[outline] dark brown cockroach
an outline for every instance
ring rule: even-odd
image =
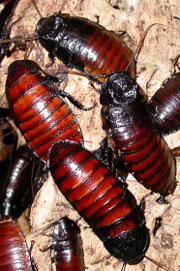
[[[47,153],[50,146],[54,143],[61,139],[69,139],[78,142],[83,142],[81,131],[77,121],[71,109],[65,101],[63,97],[67,97],[66,93],[58,90],[35,62],[28,60],[24,60],[22,61],[15,61],[9,66],[6,87],[6,93],[9,104],[15,120],[18,127],[21,131],[30,147],[33,150],[34,154],[41,158],[43,161],[47,161]],[[71,99],[72,103],[76,101]]]
[[[92,228],[97,235],[103,242],[106,248],[113,256],[126,263],[133,264],[137,263],[142,260],[149,245],[149,232],[145,225],[145,221],[143,212],[137,204],[134,197],[124,184],[124,180],[120,177],[116,178],[101,162],[79,144],[68,140],[60,141],[52,146],[49,151],[49,168],[56,183],[60,190],[73,206]]]
[[[0,199],[0,214],[3,216],[10,216],[14,219],[20,216],[25,209],[31,204],[34,197],[33,193],[34,191],[34,186],[40,188],[40,180],[42,183],[45,176],[44,173],[42,178],[41,176],[44,168],[44,164],[41,160],[36,158],[32,158],[32,156],[27,150],[27,146],[21,146],[16,152],[14,160],[12,164],[10,175],[2,191],[2,196]]]
[[[33,271],[33,266],[32,268],[31,260],[28,248],[24,237],[18,226],[15,223],[15,222],[8,217],[2,217],[0,220],[0,270],[3,271]]]
[[[83,256],[82,243],[80,236],[80,231],[77,225],[71,220],[66,217],[64,217],[57,222],[54,229],[53,236],[53,240],[52,247],[54,251],[54,260],[56,264],[56,271],[84,271],[85,269]]]
[[[7,180],[9,177],[10,171],[12,164],[16,147],[17,145],[17,134],[15,130],[6,118],[9,114],[9,110],[4,108],[0,108],[0,177],[1,175],[0,182],[0,196],[1,198],[2,190]]]
[[[180,73],[176,73],[170,78],[164,81],[163,85],[162,86],[154,95],[150,101],[149,105],[149,109],[154,120],[157,124],[159,129],[163,135],[167,135],[177,131],[180,129]]]
[[[159,193],[163,196],[173,193],[176,187],[175,175],[176,171],[175,161],[171,151],[152,121],[152,117],[148,111],[147,105],[141,92],[140,88],[132,78],[124,71],[120,72],[115,72],[108,76],[102,87],[100,101],[102,105],[102,116],[103,128],[106,132],[110,141],[112,147],[115,152],[120,155],[128,169],[141,184],[155,192]]]
[[[92,79],[96,80],[96,82],[102,83],[107,75],[116,70],[125,70],[132,59],[132,53],[122,40],[114,33],[105,29],[104,27],[83,17],[74,17],[67,14],[53,14],[55,15],[45,18],[41,18],[37,25],[36,32],[41,44],[49,53],[51,57],[57,57],[69,67],[76,68],[84,72]],[[135,63],[132,61],[128,69],[131,76],[135,77]]]
[[[16,6],[19,1],[20,0],[11,0],[7,1],[1,1],[2,4],[2,2],[4,3],[4,7],[1,12],[0,15],[0,41],[6,40],[10,38],[11,27],[8,27],[9,23],[10,20],[13,14],[14,10]],[[0,43],[0,62],[3,60],[4,56],[10,54],[9,47],[10,47],[10,43]]]

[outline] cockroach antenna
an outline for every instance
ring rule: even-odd
[[[31,0],[33,5],[34,5],[35,8],[40,17],[43,18],[43,17],[35,1],[36,0]]]

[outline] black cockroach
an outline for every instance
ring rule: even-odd
[[[158,125],[159,130],[160,130],[163,135],[167,135],[177,131],[180,129],[180,73],[176,73],[170,78],[164,81],[163,85],[162,86],[154,95],[150,101],[149,105],[149,109],[154,120]]]
[[[63,97],[68,97],[76,105],[81,107],[79,103],[73,99],[66,93],[57,89],[34,61],[26,60],[13,62],[9,67],[6,85],[6,93],[9,104],[17,125],[34,153],[44,161],[47,161],[47,153],[50,146],[60,139],[69,139],[78,142],[83,142],[81,131],[77,121],[71,109],[65,101]]]
[[[2,10],[0,14],[0,41],[6,40],[10,38],[11,27],[8,27],[9,23],[10,20],[13,14],[14,10],[16,6],[19,1],[20,0],[11,0],[9,1],[3,1],[4,5],[5,4],[3,9]],[[3,60],[4,56],[9,54],[10,53],[9,51],[10,43],[0,43],[0,62]]]
[[[111,146],[117,155],[119,153],[128,169],[134,176],[137,180],[147,188],[164,196],[173,193],[176,187],[175,175],[176,171],[175,161],[172,153],[167,144],[155,126],[153,122],[140,88],[134,80],[124,71],[115,72],[108,76],[102,87],[101,92],[100,101],[102,105],[102,116],[103,128],[106,132],[110,140]]]
[[[61,219],[55,224],[53,235],[53,240],[52,247],[54,251],[54,260],[56,264],[56,271],[66,271],[64,270],[73,271],[83,271],[85,270],[83,254],[82,246],[82,242],[80,236],[80,231],[76,223],[66,217],[65,217]]]
[[[6,118],[9,114],[9,110],[4,108],[0,108],[0,177],[1,175],[0,182],[0,196],[1,198],[2,190],[3,188],[6,182],[6,181],[9,177],[10,172],[15,151],[17,144],[17,134],[14,128],[13,127]]]
[[[74,17],[67,14],[53,14],[55,15],[45,18],[41,18],[38,23],[36,30],[39,40],[42,45],[49,53],[51,57],[57,57],[65,63],[68,67],[75,68],[85,72],[90,78],[96,80],[96,82],[102,83],[106,78],[103,77],[116,70],[125,70],[132,58],[132,53],[122,40],[114,33],[106,29],[102,26],[94,22],[82,17]],[[128,69],[131,76],[135,77],[135,63],[132,61]]]
[[[2,196],[0,199],[0,214],[3,216],[10,216],[14,219],[20,216],[25,209],[32,203],[33,198],[34,186],[36,186],[35,190],[39,189],[40,183],[44,179],[41,177],[44,167],[44,163],[40,159],[34,158],[32,160],[32,156],[27,150],[27,146],[23,145],[16,152],[14,160],[12,164],[10,175],[2,191]],[[43,176],[45,177],[45,173]]]
[[[124,182],[121,177],[116,178],[101,162],[79,144],[68,140],[56,142],[49,150],[49,168],[56,183],[59,188],[72,205],[89,224],[97,235],[103,242],[105,247],[113,256],[126,263],[133,264],[137,263],[142,260],[149,245],[149,232],[145,225],[145,221],[143,212],[137,204],[135,198],[128,189],[124,186]]]
[[[0,270],[5,271],[33,271],[33,268],[28,248],[24,237],[22,233],[19,228],[11,218],[7,217],[1,217],[0,222]]]

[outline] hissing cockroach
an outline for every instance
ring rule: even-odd
[[[82,243],[80,236],[80,232],[78,226],[71,220],[66,217],[65,217],[61,219],[60,219],[55,226],[53,234],[53,242],[52,247],[54,251],[54,258],[56,265],[56,271],[84,271],[85,269],[83,256]]]
[[[1,12],[0,15],[0,41],[2,41],[10,38],[11,27],[8,28],[8,25],[11,18],[13,14],[14,10],[16,6],[19,1],[20,0],[12,0],[8,1],[1,1],[2,4],[2,2],[4,3],[4,7]],[[0,44],[0,62],[3,60],[4,56],[11,52],[9,52],[10,43],[2,43],[4,44]]]
[[[11,168],[14,155],[17,144],[17,134],[15,130],[5,117],[8,113],[8,110],[4,109],[5,108],[0,108],[0,177],[1,175],[0,182],[0,196],[1,198],[2,190],[8,178],[9,178],[10,170]]]
[[[49,168],[56,183],[60,190],[73,206],[92,228],[97,235],[103,242],[106,248],[113,256],[126,263],[133,264],[137,263],[142,260],[149,245],[149,232],[145,225],[145,221],[143,212],[137,204],[135,198],[128,189],[124,186],[124,182],[121,178],[117,178],[96,158],[80,144],[66,140],[64,141],[59,141],[50,148],[49,153]]]
[[[36,155],[46,162],[47,158],[47,153],[50,146],[60,139],[69,139],[78,142],[83,142],[81,131],[77,121],[71,109],[65,101],[63,97],[65,97],[65,93],[63,91],[59,91],[52,83],[35,62],[28,60],[14,61],[9,67],[6,87],[6,93],[8,101],[18,127],[21,131],[29,145]]]
[[[154,120],[158,125],[159,130],[160,130],[163,135],[167,135],[177,131],[180,129],[180,73],[176,73],[170,78],[166,80],[165,81],[162,86],[154,95],[150,101],[149,106],[150,111],[152,116]]]
[[[38,174],[42,173],[43,168],[44,164],[40,159],[32,159],[32,155],[27,152],[27,146],[21,146],[16,152],[8,180],[6,182],[2,191],[2,196],[0,199],[0,214],[3,216],[10,216],[14,219],[20,216],[25,209],[32,203],[33,197],[33,189],[34,185],[38,185],[39,184],[34,184],[35,180],[37,183],[37,178],[42,180],[42,177]]]
[[[176,171],[175,161],[173,157],[172,153],[167,144],[155,126],[153,122],[140,88],[134,80],[124,71],[115,72],[108,76],[102,87],[100,99],[102,106],[102,116],[103,128],[107,134],[113,149],[117,154],[120,153],[123,160],[128,169],[141,184],[155,192],[159,193],[163,196],[173,193],[176,187],[175,175]]]
[[[40,19],[37,25],[36,31],[41,44],[49,53],[51,57],[57,57],[69,67],[73,67],[85,72],[90,78],[95,80],[100,83],[106,79],[103,77],[114,71],[119,70],[125,70],[132,58],[132,53],[122,40],[114,33],[106,29],[102,26],[94,22],[82,17],[74,17],[67,14],[55,14],[49,17]],[[135,77],[135,65],[133,60],[128,70],[131,76]]]
[[[2,217],[0,220],[0,270],[5,271],[33,271],[33,269],[29,252],[25,239],[22,233],[19,228],[15,223],[15,222],[8,217]]]

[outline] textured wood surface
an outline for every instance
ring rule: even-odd
[[[43,16],[48,16],[59,11],[73,15],[83,16],[100,23],[109,29],[117,32],[126,31],[126,37],[130,47],[135,50],[143,34],[147,27],[154,23],[160,23],[165,25],[154,25],[148,32],[137,60],[137,81],[145,91],[149,97],[157,90],[164,80],[173,73],[174,69],[172,60],[180,53],[180,41],[179,37],[180,27],[180,20],[175,18],[180,17],[179,1],[154,0],[150,1],[142,0],[126,0],[122,1],[90,0],[68,0],[64,1],[50,0],[43,1],[37,0],[36,2]],[[83,220],[78,215],[66,201],[53,183],[51,177],[44,185],[36,197],[32,206],[30,219],[31,225],[31,231],[26,235],[29,246],[32,239],[36,242],[31,252],[38,267],[39,271],[49,271],[51,267],[50,262],[51,258],[50,251],[42,252],[51,238],[49,232],[53,229],[42,230],[42,228],[49,225],[60,218],[65,215],[77,222],[81,229],[81,234],[83,242],[85,260],[85,264],[89,271],[120,271],[123,264],[108,254],[102,244]],[[167,199],[169,203],[165,205],[159,205],[156,201],[158,195],[151,195],[146,200],[146,208],[145,210],[147,225],[150,230],[151,237],[151,241],[147,256],[170,268],[169,270],[180,270],[179,244],[180,240],[179,234],[180,228],[180,189],[179,184],[173,196],[169,196]],[[91,111],[84,112],[77,109],[72,105],[71,106],[78,119],[83,132],[86,147],[91,150],[96,149],[105,134],[102,130],[100,116],[99,96],[90,85],[87,79],[81,76],[73,75],[69,75],[67,80],[60,86],[88,107],[97,101],[98,105]],[[20,0],[12,20],[13,21],[22,16],[22,18],[13,28],[11,36],[26,36],[33,35],[39,16],[35,10],[30,0]],[[53,66],[47,69],[45,65],[49,63],[48,55],[38,42],[31,42],[26,46],[35,45],[28,59],[35,60],[42,68],[48,71],[57,71],[58,65],[62,64],[57,60]],[[0,83],[1,93],[3,96],[8,64],[17,59],[24,59],[24,53],[17,51],[9,58],[5,58],[1,67],[1,74]],[[156,271],[162,269],[147,259],[144,259],[140,264],[133,266],[127,266],[125,271]],[[139,202],[148,192],[135,181],[130,174],[128,180],[129,189],[133,192]],[[180,131],[165,138],[172,149],[180,145]],[[155,218],[161,216],[163,217],[162,226],[158,231],[156,237],[153,237],[152,232],[154,226]],[[180,159],[177,159],[177,181],[179,182],[180,176]],[[1,100],[1,105],[7,106],[4,95]]]

